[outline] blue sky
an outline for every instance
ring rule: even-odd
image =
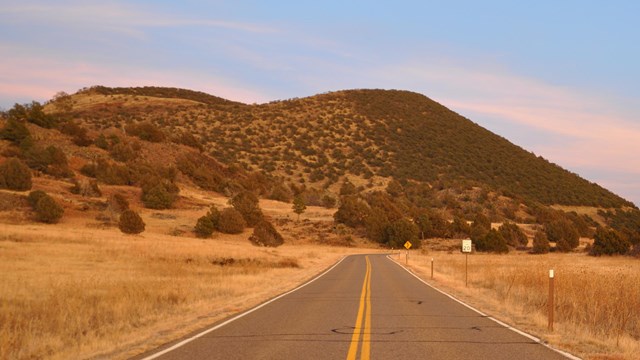
[[[639,1],[536,1],[526,5],[513,1],[274,1],[0,1],[0,107],[8,109],[16,102],[45,101],[59,91],[73,92],[90,85],[123,86],[155,85],[188,88],[248,103],[307,96],[328,91],[356,88],[404,89],[422,93],[509,140],[640,204],[640,45]]]

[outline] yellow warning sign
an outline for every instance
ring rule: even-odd
[[[411,242],[407,241],[404,245],[404,246],[407,250],[411,248],[412,245]]]

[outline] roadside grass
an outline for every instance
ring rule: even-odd
[[[473,254],[468,256],[468,287],[465,287],[465,256],[460,253],[435,252],[427,253],[415,251],[409,253],[409,267],[424,280],[494,317],[520,328],[558,347],[588,359],[637,359],[640,349],[640,261],[626,257],[589,257],[583,253],[535,255],[517,253],[505,255]],[[548,273],[551,268],[555,270],[555,324],[553,333],[547,330]],[[432,257],[434,261],[434,280],[430,279]],[[404,264],[404,255],[394,258]]]
[[[66,234],[45,235],[47,230],[5,225],[0,236],[0,313],[0,359],[126,358],[150,349],[254,305],[294,287],[326,268],[352,249],[331,248],[308,245],[285,246],[275,249],[253,247],[246,239],[248,234],[208,240],[159,235],[147,236],[127,236],[112,230],[93,230]]]

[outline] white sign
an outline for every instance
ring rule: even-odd
[[[471,253],[472,251],[472,241],[469,239],[465,239],[467,240],[462,240],[462,252],[465,253]]]

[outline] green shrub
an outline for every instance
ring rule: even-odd
[[[158,181],[154,184],[153,182],[149,184],[143,185],[141,199],[145,206],[146,207],[152,209],[166,209],[171,208],[173,204],[177,199],[178,188],[174,185],[163,181]]]
[[[231,198],[229,202],[242,216],[249,227],[253,227],[254,226],[263,220],[263,214],[259,206],[259,201],[256,195],[251,192],[247,191],[242,191]]]
[[[34,209],[37,221],[48,223],[57,223],[62,217],[64,213],[64,210],[53,198],[46,194],[39,196],[39,198],[35,204]]]
[[[207,238],[211,236],[216,227],[216,226],[211,218],[205,215],[199,218],[194,228],[194,231],[197,237],[202,238]]]
[[[33,169],[41,171],[58,178],[70,177],[74,174],[69,167],[67,158],[64,152],[58,147],[52,145],[45,148],[38,146],[33,146],[24,152],[24,158],[28,166]]]
[[[24,122],[13,119],[9,119],[6,123],[4,127],[0,131],[0,139],[8,140],[15,144],[15,145],[19,145],[25,140],[31,136],[29,131]]]
[[[136,211],[128,209],[123,211],[120,217],[119,224],[119,228],[123,233],[130,234],[139,234],[145,230],[145,223]]]
[[[525,233],[515,223],[505,222],[500,226],[498,230],[502,235],[507,243],[509,245],[513,247],[526,246],[528,243],[528,239]]]
[[[23,191],[31,189],[32,183],[31,170],[22,161],[17,158],[9,158],[7,161],[0,165],[0,185],[10,190]]]
[[[475,240],[476,251],[486,252],[503,253],[508,253],[509,251],[507,244],[504,238],[500,232],[494,229],[492,229],[483,236]]]
[[[549,252],[550,250],[550,246],[549,241],[544,231],[537,231],[534,237],[533,242],[532,253],[537,254],[545,254]]]
[[[558,219],[550,222],[544,225],[545,227],[545,232],[549,241],[556,243],[556,250],[563,252],[568,252],[575,248],[579,245],[579,238],[580,236],[577,230],[571,221],[564,219]]]
[[[625,254],[629,252],[631,244],[626,238],[616,231],[612,229],[606,229],[601,227],[596,230],[594,238],[594,242],[589,254],[593,256]]]
[[[263,219],[256,225],[252,234],[249,239],[254,245],[261,246],[276,247],[281,245],[285,242],[283,238],[271,223]]]
[[[203,238],[207,238],[211,236],[213,232],[218,226],[220,219],[220,213],[214,204],[212,205],[209,210],[207,214],[199,218],[194,229],[194,231],[198,237]]]
[[[48,196],[44,191],[40,190],[36,190],[30,192],[27,198],[28,202],[31,207],[35,209],[36,205],[41,198],[47,196]]]
[[[80,195],[84,197],[98,197],[102,196],[102,192],[99,188],[97,181],[94,179],[90,179],[88,180],[84,179],[78,180],[74,178],[72,181],[74,185],[70,189],[71,193]]]
[[[72,140],[76,145],[84,147],[91,145],[94,142],[88,137],[88,133],[86,129],[77,123],[72,121],[66,121],[60,128],[61,132],[72,137]]]
[[[334,214],[334,219],[336,223],[342,223],[348,226],[353,227],[364,226],[366,218],[369,212],[369,208],[366,202],[356,196],[344,196],[341,200],[341,204],[338,209]]]
[[[218,231],[228,234],[237,234],[242,233],[246,225],[246,223],[241,213],[233,208],[226,208],[221,212],[219,216],[219,220],[217,226]]]
[[[163,131],[155,125],[150,122],[146,121],[145,122],[129,124],[125,128],[128,134],[135,136],[143,140],[151,142],[162,142],[165,138]]]
[[[333,196],[327,194],[322,197],[322,206],[326,208],[334,208],[336,204],[337,201],[336,200]]]
[[[411,242],[413,248],[420,248],[420,241],[418,237],[418,229],[416,225],[406,219],[399,219],[389,224],[385,229],[385,244],[394,248],[401,248],[407,241]]]

